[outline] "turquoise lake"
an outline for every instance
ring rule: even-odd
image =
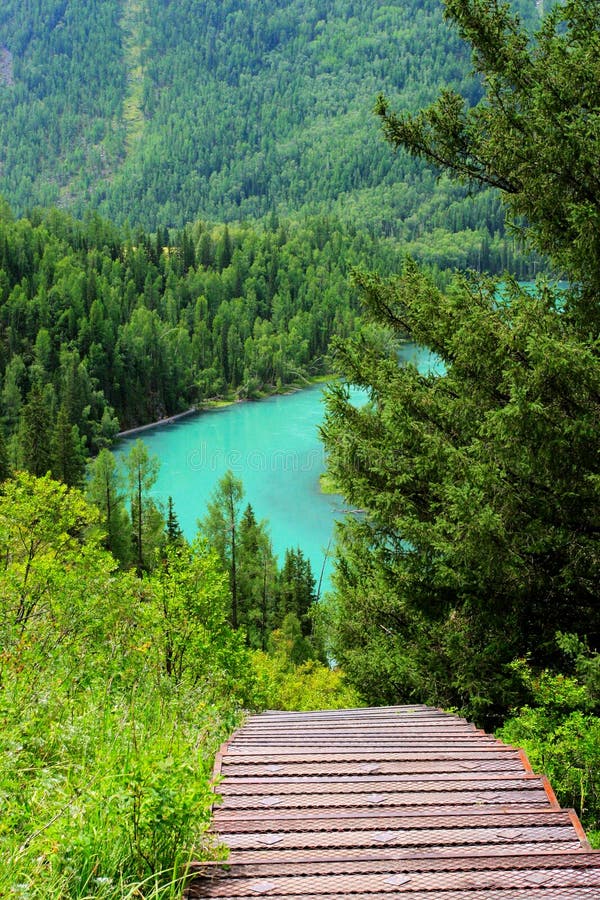
[[[225,471],[230,468],[243,483],[245,492],[243,504],[251,503],[258,519],[268,519],[274,551],[282,564],[286,547],[300,547],[310,560],[317,585],[322,576],[322,592],[330,585],[331,564],[326,552],[331,546],[335,520],[344,515],[344,503],[341,497],[321,494],[318,477],[325,469],[324,451],[317,430],[323,418],[322,388],[319,384],[290,394],[274,396],[261,401],[240,403],[218,410],[205,412],[119,440],[116,453],[126,452],[138,436],[161,461],[160,474],[152,495],[164,503],[172,496],[179,522],[187,538],[192,540],[197,530],[197,520],[204,516],[207,502]],[[435,368],[435,357],[407,343],[401,350],[402,358],[415,362],[421,370]],[[355,389],[352,397],[359,403],[362,393]]]

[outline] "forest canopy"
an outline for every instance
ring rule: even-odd
[[[491,191],[472,193],[446,179],[439,181],[420,161],[406,156],[394,162],[380,139],[370,113],[379,89],[401,96],[404,106],[413,111],[433,100],[442,84],[449,84],[475,102],[481,94],[464,43],[444,24],[441,0],[405,0],[396,4],[365,0],[225,0],[196,3],[189,0],[127,0],[39,0],[35,4],[4,0],[0,13],[0,189],[20,216],[39,205],[62,207],[81,217],[91,207],[121,225],[127,221],[153,232],[160,226],[180,227],[199,218],[226,222],[268,218],[272,211],[288,217],[328,213],[380,235],[392,235],[445,265],[461,265],[461,251],[468,246],[477,259],[477,247],[499,242],[512,254],[513,240],[505,235],[497,194]],[[513,0],[529,22],[539,21],[536,0]]]
[[[358,319],[357,289],[348,283],[351,267],[375,261],[386,272],[396,271],[398,262],[393,246],[326,217],[307,220],[303,224],[272,220],[270,226],[219,226],[198,222],[178,231],[159,230],[154,234],[121,230],[92,213],[82,223],[57,210],[37,211],[29,218],[14,220],[6,207],[0,215],[0,419],[14,465],[42,475],[51,467],[50,448],[62,411],[62,431],[76,427],[82,454],[94,453],[110,443],[116,432],[180,412],[215,397],[251,398],[292,383],[306,384],[309,378],[325,373],[331,335],[350,335]],[[39,447],[42,459],[33,459]]]
[[[415,700],[453,707],[495,728],[524,700],[532,705],[504,725],[503,737],[526,745],[535,765],[544,765],[565,800],[599,827],[600,617],[597,601],[600,520],[598,315],[599,93],[600,24],[596,3],[566,0],[532,37],[510,11],[538,27],[534,0],[447,0],[446,11],[459,33],[445,31],[438,3],[280,2],[224,3],[6,0],[0,11],[0,168],[19,218],[0,206],[0,797],[0,895],[165,900],[180,895],[191,856],[219,855],[206,836],[212,800],[211,763],[217,747],[249,708],[304,708]],[[314,576],[301,548],[289,548],[279,569],[266,522],[258,521],[232,471],[219,483],[191,544],[184,539],[171,501],[165,511],[151,497],[158,464],[137,441],[121,469],[107,447],[117,431],[217,397],[250,398],[326,372],[332,337],[340,376],[366,389],[368,404],[354,407],[343,384],[330,389],[325,430],[332,480],[359,511],[340,528],[335,598],[327,610],[316,603]],[[482,271],[529,275],[544,257],[569,282],[524,287],[508,276],[500,284]],[[399,344],[409,336],[441,359],[435,373],[397,364]],[[366,122],[376,86],[396,98],[377,102],[383,128],[398,154],[395,162]],[[90,207],[79,221],[63,210],[28,208],[54,202],[81,211],[89,199],[121,220],[113,226]],[[276,211],[324,204],[341,214],[287,219]],[[328,616],[334,625],[331,652],[352,680],[323,664]],[[471,78],[461,36],[472,44],[477,77]],[[225,226],[198,219],[200,208],[230,221]],[[437,103],[415,114],[443,82],[448,86]],[[516,233],[533,254],[526,256],[504,236]],[[359,86],[360,114],[344,89]],[[122,222],[134,207],[144,228]],[[442,267],[476,269],[453,279]],[[231,220],[269,213],[258,225]],[[399,243],[427,268],[397,254]],[[271,124],[280,142],[262,141]]]

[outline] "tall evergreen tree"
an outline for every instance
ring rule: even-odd
[[[244,490],[241,480],[235,477],[232,470],[228,470],[219,481],[210,501],[207,505],[207,514],[198,524],[202,533],[216,550],[225,569],[229,572],[231,595],[231,623],[234,628],[239,627],[238,594],[238,550],[240,513]]]
[[[276,598],[275,586],[277,569],[266,521],[257,522],[252,506],[248,504],[241,519],[239,528],[238,581],[238,609],[240,625],[245,628],[250,645],[266,651],[269,631],[274,627],[274,617]]]
[[[21,464],[30,473],[37,476],[45,475],[51,468],[51,452],[52,416],[50,407],[43,387],[40,382],[35,382],[30,391],[25,405],[22,412],[19,429],[19,443]]]
[[[169,495],[167,505],[167,515],[165,525],[165,535],[168,543],[177,546],[181,546],[185,543],[183,532],[180,526],[178,518],[175,509],[172,496]]]
[[[229,228],[225,225],[223,233],[216,246],[215,255],[215,264],[218,271],[221,271],[229,266],[231,262],[233,253],[233,247]]]
[[[357,275],[369,316],[401,340],[407,333],[442,357],[446,373],[423,375],[364,336],[338,348],[338,366],[346,380],[366,388],[370,401],[361,409],[354,408],[343,385],[329,391],[325,437],[332,475],[350,502],[366,514],[343,525],[336,577],[337,639],[334,654],[371,701],[421,700],[466,708],[476,719],[493,721],[517,700],[518,680],[511,677],[511,660],[527,655],[538,668],[557,661],[556,630],[575,632],[596,648],[600,645],[600,613],[595,592],[600,574],[600,460],[598,454],[600,375],[598,329],[600,278],[600,189],[596,162],[600,149],[600,81],[591,74],[599,57],[600,23],[595,5],[574,0],[558,5],[533,42],[497,0],[446,0],[447,13],[474,47],[476,66],[484,77],[485,97],[473,110],[451,91],[445,91],[436,105],[415,117],[391,114],[384,99],[378,105],[388,140],[460,177],[498,186],[512,220],[526,215],[525,236],[533,247],[548,253],[572,282],[564,293],[539,285],[534,297],[510,279],[499,297],[498,286],[483,276],[458,279],[443,293],[409,261],[401,277],[390,282],[366,273]]]
[[[197,255],[198,261],[202,267],[209,268],[213,262],[213,243],[209,232],[205,230],[201,234],[198,245],[198,250]]]
[[[125,505],[125,494],[122,474],[114,456],[110,451],[104,448],[90,464],[87,491],[88,497],[100,511],[106,531],[106,543],[108,548],[124,567],[132,561],[132,534],[131,523]]]
[[[137,439],[125,460],[130,499],[130,508],[136,571],[138,575],[152,567],[152,554],[160,542],[163,528],[163,522],[159,511],[149,495],[151,489],[157,480],[160,464],[158,457],[151,455],[143,441]]]
[[[51,439],[50,455],[51,463],[51,471],[54,478],[72,487],[82,487],[85,469],[85,461],[83,449],[78,427],[70,422],[64,403],[60,408]]]
[[[290,548],[286,549],[284,564],[279,576],[278,585],[278,617],[281,622],[290,613],[296,616],[301,626],[302,633],[305,637],[312,632],[312,623],[308,613],[316,599],[315,588],[315,580],[312,573],[310,562],[299,547],[294,549]]]
[[[499,188],[513,228],[532,246],[548,256],[578,285],[565,298],[568,311],[587,316],[595,326],[599,322],[600,260],[600,191],[596,164],[600,139],[600,80],[595,76],[600,42],[600,20],[597,3],[575,0],[555,4],[533,41],[507,3],[491,0],[445,0],[446,16],[456,24],[462,37],[472,45],[474,66],[484,79],[485,97],[474,107],[453,90],[446,89],[435,104],[416,115],[391,113],[386,98],[380,97],[377,105],[385,136],[394,146],[422,158],[456,178]]]

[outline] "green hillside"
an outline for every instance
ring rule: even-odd
[[[434,99],[441,84],[451,85],[474,100],[480,89],[470,75],[470,52],[443,20],[441,0],[403,0],[395,3],[367,0],[213,0],[71,0],[5,0],[0,11],[0,189],[18,215],[35,205],[60,205],[80,215],[89,203],[118,223],[126,221],[153,230],[159,225],[178,226],[201,217],[224,221],[261,217],[274,209],[283,214],[326,211],[409,242],[432,230],[462,232],[461,247],[473,240],[472,232],[486,225],[490,237],[503,229],[497,199],[489,195],[462,203],[464,189],[444,181],[437,185],[434,175],[407,157],[394,158],[384,144],[371,111],[378,91],[386,92],[398,107],[414,110]],[[519,0],[526,18],[536,15],[536,0]],[[461,262],[443,252],[442,263]]]

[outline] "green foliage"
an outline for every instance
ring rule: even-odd
[[[165,524],[165,536],[169,545],[177,545],[181,546],[185,540],[179,522],[174,506],[173,500],[170,495],[168,498],[167,512],[167,516]]]
[[[186,864],[192,856],[218,852],[202,837],[209,823],[211,765],[216,747],[239,720],[241,708],[257,703],[256,677],[241,638],[225,625],[223,581],[214,556],[199,546],[188,550],[170,547],[156,571],[142,580],[117,570],[115,559],[103,549],[98,516],[78,492],[50,479],[23,473],[4,483],[0,497],[0,541],[3,562],[0,579],[2,653],[0,657],[0,789],[4,812],[0,828],[0,894],[8,896],[83,898],[93,896],[111,900],[133,896],[164,900],[180,895]],[[165,647],[172,642],[171,670],[167,672]]]
[[[272,230],[238,226],[227,229],[231,264],[220,270],[215,267],[215,250],[223,241],[224,231],[199,222],[178,233],[136,234],[135,241],[92,214],[82,224],[55,210],[23,220],[0,219],[0,328],[4,337],[0,354],[0,415],[10,444],[18,433],[14,463],[44,474],[50,467],[50,442],[61,407],[92,455],[109,445],[118,431],[183,411],[214,396],[247,397],[323,373],[331,335],[351,333],[357,317],[357,294],[347,281],[352,266],[377,259],[385,272],[393,271],[397,265],[392,247],[329,219],[314,219],[302,224],[277,224]]]
[[[534,769],[547,775],[561,805],[575,808],[585,828],[596,832],[600,830],[600,718],[592,713],[594,705],[587,688],[576,678],[544,671],[536,676],[528,665],[520,663],[514,667],[531,696],[531,703],[518,711],[497,733],[498,737],[525,750]]]
[[[231,601],[230,620],[233,628],[238,628],[240,622],[238,596],[239,537],[241,506],[244,492],[241,480],[235,477],[231,470],[227,470],[223,477],[219,480],[211,501],[207,505],[206,517],[198,523],[200,531],[207,539],[218,555],[222,565],[229,575],[229,581]]]
[[[441,85],[449,83],[475,101],[481,93],[462,43],[444,24],[440,0],[405,0],[400,4],[373,4],[364,0],[336,0],[330,3],[289,0],[207,2],[200,6],[188,0],[133,2],[72,0],[67,9],[57,0],[42,0],[32,7],[5,0],[0,17],[0,46],[4,52],[0,81],[0,139],[4,148],[0,187],[19,214],[36,206],[62,205],[82,214],[90,205],[121,223],[127,220],[153,230],[163,223],[179,228],[200,215],[228,221],[268,218],[275,209],[279,214],[330,212],[382,234],[411,242],[437,228],[438,254],[449,240],[450,257],[465,250],[452,234],[471,227],[477,231],[470,266],[487,253],[496,267],[512,249],[504,237],[498,200],[491,192],[475,197],[460,187],[440,186],[421,164],[403,156],[393,164],[368,117],[378,89],[396,93],[403,107],[413,111],[432,100]],[[209,255],[219,270],[227,267],[231,251],[223,237]],[[535,2],[518,1],[530,21],[537,21]]]
[[[281,657],[287,660],[294,666],[300,666],[315,656],[313,647],[308,639],[304,636],[300,619],[292,612],[288,612],[269,635],[268,650],[273,657]]]
[[[89,466],[89,476],[86,487],[88,500],[96,506],[100,513],[103,526],[106,532],[105,544],[108,550],[125,566],[132,560],[132,536],[131,525],[125,505],[124,480],[122,472],[113,454],[104,447]]]
[[[0,483],[10,476],[11,470],[6,442],[1,427],[0,429]]]
[[[245,629],[250,647],[266,650],[268,637],[276,621],[277,587],[277,566],[266,521],[257,522],[252,507],[248,504],[240,521],[239,538],[239,569],[238,573],[240,614],[240,623]]]
[[[216,552],[224,571],[228,572],[230,593],[230,619],[232,627],[244,629],[249,647],[271,651],[280,644],[294,646],[294,651],[288,653],[296,664],[311,658],[323,658],[324,654],[320,638],[313,627],[314,611],[316,605],[315,584],[310,565],[300,548],[286,550],[284,564],[278,572],[266,521],[257,522],[250,504],[241,513],[244,494],[243,482],[229,469],[218,483],[208,504],[206,516],[198,522],[199,532]]]
[[[498,303],[493,283],[460,281],[444,296],[410,264],[403,278],[389,285],[366,275],[360,279],[373,313],[402,335],[407,328],[417,341],[434,349],[444,361],[446,374],[423,376],[360,338],[339,349],[339,367],[349,381],[367,387],[373,400],[360,410],[350,404],[341,386],[330,391],[325,432],[331,475],[352,505],[369,512],[361,522],[345,526],[339,575],[341,642],[354,657],[352,661],[340,646],[333,653],[347,668],[366,666],[358,657],[371,645],[397,661],[396,690],[446,705],[465,706],[479,719],[516,702],[504,667],[515,657],[528,653],[539,666],[555,661],[554,633],[561,628],[584,635],[595,645],[600,633],[594,593],[599,558],[594,526],[599,504],[595,442],[598,425],[595,399],[600,377],[595,346],[573,328],[553,291],[541,289],[535,298],[511,284],[508,302]]]
[[[160,511],[150,496],[150,492],[157,479],[160,466],[158,456],[150,455],[145,444],[139,438],[133,445],[124,460],[129,492],[130,514],[136,571],[138,575],[151,568],[157,546],[162,542],[164,522]]]
[[[0,495],[0,614],[2,652],[0,656],[0,792],[4,810],[0,827],[0,893],[4,896],[39,898],[174,900],[182,894],[187,863],[193,858],[216,858],[223,852],[205,836],[210,821],[212,760],[217,747],[241,719],[241,709],[264,707],[329,708],[355,704],[357,695],[344,684],[342,676],[313,660],[296,667],[283,646],[273,659],[259,652],[251,659],[242,631],[234,632],[228,624],[227,577],[222,571],[216,554],[201,543],[166,542],[152,571],[141,578],[118,570],[116,561],[102,546],[101,514],[90,507],[79,492],[49,478],[22,473],[4,483]],[[97,470],[92,482],[102,483]],[[103,457],[104,474],[111,474]]]
[[[501,5],[495,0],[446,0],[446,15],[457,24],[460,35],[472,45],[475,68],[484,78],[485,98],[471,109],[467,100],[450,87],[443,91],[437,103],[415,115],[392,115],[384,98],[377,103],[385,134],[394,146],[406,147],[412,155],[429,161],[465,181],[499,187],[514,227],[520,226],[524,237],[533,247],[547,255],[573,280],[581,281],[588,315],[595,304],[599,282],[597,237],[600,212],[595,166],[600,140],[600,85],[592,75],[600,48],[600,30],[596,6],[582,0],[570,0],[555,5],[532,41],[508,3]]]
[[[184,869],[192,854],[214,853],[202,836],[210,821],[210,764],[219,739],[226,735],[234,719],[222,719],[218,711],[205,705],[202,692],[180,695],[138,681],[115,688],[108,682],[88,677],[85,690],[61,687],[60,673],[46,668],[47,691],[29,696],[22,679],[10,678],[2,693],[3,728],[0,782],[5,800],[1,834],[0,888],[6,896],[22,894],[39,899],[50,896],[76,898],[168,897],[173,884],[181,890]],[[129,680],[133,674],[127,664],[121,680]],[[198,734],[207,736],[199,744]]]
[[[572,56],[581,81],[598,44],[597,17],[579,0],[559,5],[534,41],[521,30],[506,7],[490,0],[450,0],[447,11],[475,48],[477,65],[485,76],[485,99],[469,113],[458,95],[446,90],[436,105],[415,117],[391,114],[384,99],[378,104],[388,138],[396,146],[448,168],[455,176],[498,185],[511,215],[528,215],[526,233],[532,245],[551,254],[573,284],[564,292],[540,282],[533,293],[508,280],[504,288],[482,276],[456,278],[442,291],[409,260],[400,279],[356,273],[370,319],[387,327],[397,343],[407,333],[441,357],[443,372],[424,374],[398,363],[397,352],[366,333],[337,347],[338,368],[345,380],[365,388],[370,400],[361,410],[353,407],[343,384],[330,390],[324,434],[332,479],[361,515],[343,526],[336,583],[338,627],[334,655],[369,699],[414,699],[463,708],[479,721],[494,723],[522,700],[523,686],[510,668],[512,659],[526,656],[537,671],[561,663],[554,639],[557,630],[572,632],[596,649],[600,644],[600,622],[595,589],[600,571],[597,525],[600,507],[597,443],[600,376],[597,335],[597,244],[589,238],[600,200],[591,159],[597,152],[596,115],[580,104],[571,105]]]
[[[27,399],[20,422],[19,441],[20,447],[19,462],[26,470],[37,476],[46,474],[51,469],[51,411],[42,385],[37,381],[32,387]]]
[[[45,647],[51,650],[56,640],[68,641],[75,638],[97,596],[96,591],[87,598],[85,587],[78,582],[80,574],[90,579],[95,573],[100,580],[106,580],[112,565],[99,548],[100,532],[96,527],[97,517],[94,510],[87,506],[80,495],[51,480],[48,474],[39,480],[28,473],[20,473],[3,483],[0,495],[0,544],[2,555],[1,623],[3,656],[1,665],[13,665],[13,653],[19,654]]]
[[[284,620],[287,615],[291,613],[296,617],[300,624],[303,636],[310,634],[311,630],[310,610],[316,601],[315,586],[315,580],[312,574],[310,563],[299,547],[294,549],[290,548],[286,550],[284,562],[279,578],[278,589],[278,615],[280,620]]]
[[[66,407],[62,406],[58,415],[52,436],[50,450],[51,470],[54,477],[69,486],[81,487],[85,469],[84,453],[77,425],[73,425],[69,421]]]
[[[177,683],[183,680],[203,684],[205,702],[218,703],[221,692],[225,690],[230,700],[241,705],[248,697],[248,686],[244,671],[248,664],[243,633],[232,631],[229,625],[229,595],[226,575],[222,572],[216,552],[210,551],[204,543],[197,541],[190,547],[168,544],[161,550],[157,564],[151,574],[144,579],[142,590],[145,600],[142,610],[145,622],[144,632],[149,636],[148,652],[156,655],[156,671],[162,671]]]
[[[295,710],[328,709],[349,708],[361,705],[360,697],[354,689],[347,684],[341,671],[336,668],[329,668],[315,659],[311,659],[296,665],[286,651],[281,649],[277,653],[268,655],[257,650],[253,655],[253,660],[257,673],[262,694],[262,705],[270,709]]]

